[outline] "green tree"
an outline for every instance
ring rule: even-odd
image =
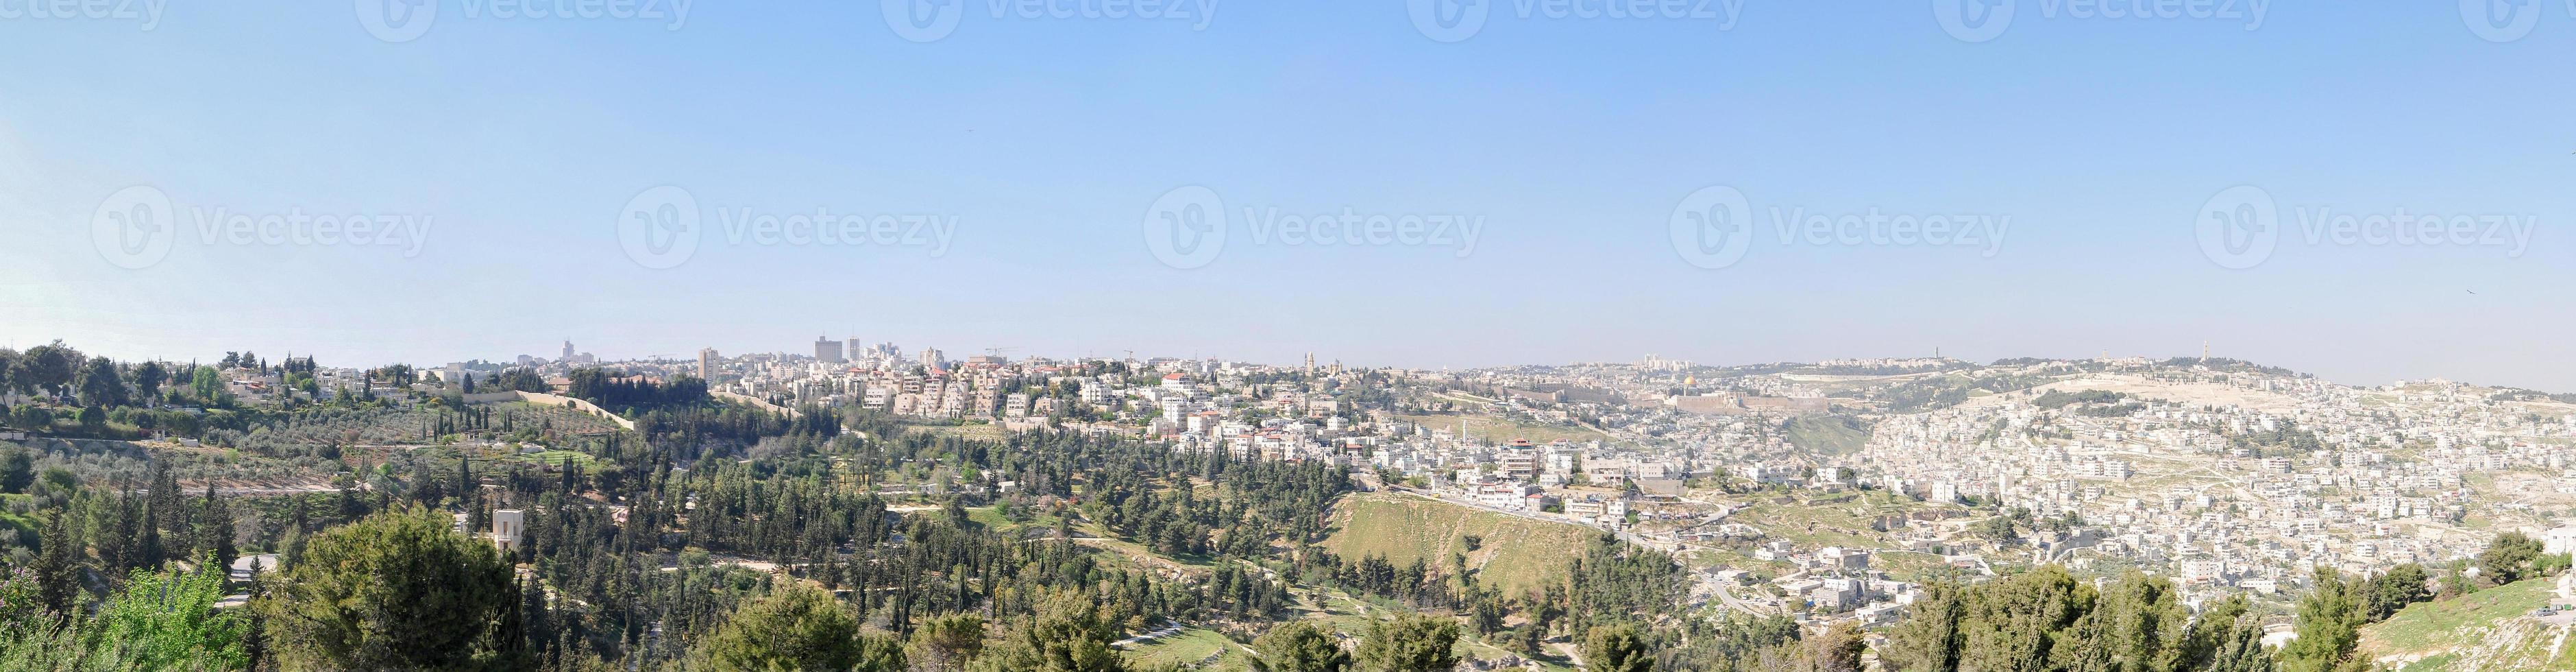
[[[200,519],[195,530],[199,536],[192,545],[200,552],[211,552],[217,566],[228,567],[237,556],[234,521],[228,504],[217,498],[213,484],[209,482],[201,505],[198,510]]]
[[[1115,631],[1090,596],[1075,592],[1060,592],[1046,598],[1038,606],[1036,615],[1004,634],[996,646],[988,649],[968,668],[979,672],[1124,672],[1127,668],[1118,654],[1108,646]]]
[[[1358,649],[1358,668],[1364,672],[1447,672],[1456,667],[1460,655],[1454,650],[1461,628],[1454,618],[1409,614],[1372,624]]]
[[[1796,672],[1861,672],[1863,656],[1867,647],[1858,630],[1847,623],[1834,625],[1822,633],[1789,646],[1795,657],[1785,666]]]
[[[26,448],[12,446],[0,452],[0,493],[17,494],[25,494],[35,481],[35,475],[32,454]]]
[[[210,402],[216,399],[222,388],[222,380],[215,367],[196,366],[189,385],[200,402]]]
[[[2281,649],[2280,656],[2281,668],[2290,672],[2329,672],[2340,669],[2350,660],[2359,640],[2358,628],[2365,622],[2364,606],[2356,592],[2356,584],[2346,582],[2337,570],[2322,567],[2317,570],[2317,585],[2300,601],[2295,622],[2298,637]]]
[[[46,409],[31,403],[19,406],[12,415],[12,419],[15,424],[27,430],[39,432],[50,431],[53,418],[52,413]]]
[[[2072,625],[2073,646],[2056,646],[2052,650],[2069,670],[2109,672],[2142,672],[2173,669],[2184,653],[2190,615],[2172,582],[2131,571],[2095,595],[2089,609]]]
[[[289,670],[362,669],[505,669],[518,663],[505,653],[520,633],[501,631],[505,612],[517,607],[512,568],[490,545],[454,532],[452,519],[427,509],[380,513],[312,537],[300,559],[279,572],[268,596],[257,605],[269,626],[268,638],[282,667]]]
[[[2428,587],[2429,575],[2420,564],[2408,563],[2393,568],[2370,581],[2367,596],[2367,620],[2374,622],[2386,619],[2407,605],[2432,599]]]
[[[2278,666],[2273,652],[2261,642],[2261,629],[2248,624],[2231,629],[2229,636],[2216,651],[2210,663],[2205,669],[2209,672],[2274,672]]]
[[[2540,542],[2521,532],[2502,533],[2478,558],[2480,571],[2494,586],[2512,583],[2534,575],[2532,568],[2544,549]]]
[[[215,611],[213,604],[224,596],[222,571],[201,563],[198,571],[134,572],[91,615],[57,610],[31,618],[18,607],[26,604],[24,575],[0,576],[0,627],[10,635],[0,639],[0,669],[78,672],[142,670],[228,671],[245,669],[250,665],[243,643],[250,626],[236,613]]]
[[[35,579],[40,590],[40,602],[46,610],[56,613],[71,613],[75,598],[80,594],[78,544],[71,534],[67,519],[73,514],[64,509],[50,516],[42,537],[42,548],[35,567]]]
[[[1582,643],[1582,657],[1587,670],[1606,672],[1652,672],[1655,664],[1653,652],[1635,626],[1626,624],[1594,627]]]
[[[1947,672],[1957,669],[1960,619],[1964,610],[1963,598],[1967,588],[1948,581],[1936,581],[1927,584],[1912,608],[1910,616],[1898,622],[1889,633],[1888,650],[1882,652],[1882,658],[1891,669],[1901,672]]]
[[[158,398],[161,386],[168,381],[168,372],[159,362],[147,361],[135,367],[133,374],[133,381],[136,388],[148,400]]]
[[[1256,654],[1250,665],[1255,672],[1345,672],[1352,669],[1352,660],[1323,626],[1311,621],[1300,620],[1277,625],[1253,641]]]
[[[242,645],[248,626],[239,614],[215,611],[214,604],[224,596],[225,569],[200,556],[197,571],[160,573],[137,571],[125,583],[121,592],[105,604],[98,616],[103,641],[116,647],[118,660],[132,669],[145,670],[179,669],[236,670],[247,667],[247,656]]]
[[[93,407],[113,407],[125,405],[129,402],[129,389],[114,363],[104,357],[96,357],[89,362],[81,377],[80,384],[80,400],[85,405]]]
[[[65,397],[75,379],[80,362],[80,354],[58,341],[29,349],[18,364],[14,377],[21,390],[46,392],[57,398]]]
[[[917,668],[931,672],[951,672],[964,669],[965,665],[980,654],[986,631],[986,621],[981,617],[973,614],[960,613],[945,615],[924,620],[915,627],[912,639],[906,650],[911,664]]]
[[[739,606],[698,649],[707,669],[731,672],[785,672],[799,670],[866,670],[870,672],[892,672],[903,668],[901,652],[894,652],[891,667],[861,667],[861,660],[874,653],[881,657],[888,642],[863,643],[857,616],[826,592],[799,582]]]

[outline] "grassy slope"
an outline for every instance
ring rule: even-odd
[[[2552,579],[2531,579],[2448,600],[2412,605],[2383,622],[2363,628],[2362,654],[2405,670],[2444,670],[2460,672],[2498,670],[2576,669],[2576,646],[2564,646],[2553,659],[2548,650],[2564,633],[2566,626],[2550,626],[2526,616],[2531,610],[2554,602]]]
[[[1421,557],[1432,568],[1445,568],[1452,552],[1466,553],[1468,567],[1479,570],[1482,581],[1514,591],[1537,587],[1548,581],[1559,580],[1597,532],[1577,525],[1545,522],[1404,495],[1386,494],[1355,494],[1335,506],[1334,531],[1324,545],[1347,561],[1356,561],[1368,555],[1382,555],[1399,567]],[[1470,534],[1482,536],[1481,550],[1467,553],[1462,538]]]
[[[1827,416],[1800,416],[1790,421],[1786,428],[1786,439],[1793,445],[1812,453],[1826,455],[1841,455],[1859,451],[1868,440],[1868,433],[1843,418]]]

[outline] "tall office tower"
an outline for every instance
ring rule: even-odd
[[[826,363],[842,363],[846,361],[842,349],[842,343],[828,338],[819,338],[815,343],[815,358]]]
[[[710,347],[701,349],[698,354],[697,376],[702,380],[713,380],[715,363],[719,355],[715,349]]]

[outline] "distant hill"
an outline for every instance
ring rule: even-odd
[[[2576,613],[2543,620],[2529,614],[2542,606],[2576,601],[2556,593],[2558,578],[2526,580],[2447,600],[2413,604],[2383,622],[2364,627],[2360,654],[2401,672],[2497,672],[2527,670],[2576,670],[2576,642],[2569,642],[2571,632],[2576,630]]]

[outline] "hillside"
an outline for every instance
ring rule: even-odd
[[[1333,531],[1323,545],[1346,560],[1356,560],[1369,555],[1381,555],[1400,567],[1419,557],[1434,568],[1445,567],[1452,552],[1466,553],[1468,566],[1478,571],[1483,581],[1512,591],[1533,588],[1564,574],[1597,531],[1571,524],[1547,522],[1400,494],[1353,494],[1336,505],[1332,521]],[[1482,539],[1478,551],[1468,551],[1463,540],[1470,534]]]
[[[2558,579],[2531,579],[2448,600],[2411,605],[2387,620],[2364,628],[2360,654],[2403,672],[2501,672],[2511,670],[2576,670],[2576,648],[2567,642],[2576,614],[2566,614],[2545,619],[2529,616],[2533,610],[2551,604],[2565,604],[2572,600],[2553,591],[2558,588]]]

